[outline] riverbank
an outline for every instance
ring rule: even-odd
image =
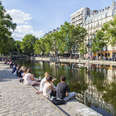
[[[29,86],[24,86],[23,84],[19,83],[18,79],[13,75],[11,73],[9,67],[1,62],[0,63],[0,104],[0,116],[56,116],[54,115],[59,116],[101,116],[101,115],[83,104],[82,104],[77,101],[71,101],[64,105],[60,106],[56,106],[50,102],[50,101],[41,95],[42,94],[38,95],[37,96],[36,91],[33,87]]]
[[[105,65],[109,65],[116,66],[116,61],[112,61],[100,60],[85,60],[77,59],[63,58],[47,57],[31,57],[31,60],[39,61],[43,61],[54,62],[58,62],[69,63],[73,63],[86,64],[86,65],[91,64],[96,64]]]
[[[1,62],[0,63],[0,116],[66,116],[63,112],[59,110],[49,101],[41,95],[37,95],[35,89],[32,88],[34,87],[28,86],[24,86],[23,84],[19,83],[18,79],[13,75],[11,73],[9,67]]]

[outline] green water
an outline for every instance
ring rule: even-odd
[[[54,64],[56,63],[40,62],[20,62],[21,65],[24,65],[31,68],[33,73],[35,76],[36,77],[44,77],[44,73],[47,72],[53,76],[55,78],[57,78],[55,85],[59,82],[59,79],[61,75],[64,75],[66,77],[68,85],[70,86],[71,91],[74,91],[79,93],[83,93],[86,97],[85,96],[85,101],[84,103],[95,110],[101,113],[105,116],[115,116],[116,114],[116,74],[116,69],[115,67],[107,66],[94,65],[88,66],[78,66],[78,64],[70,64],[60,63]]]

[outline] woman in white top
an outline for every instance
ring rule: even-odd
[[[24,85],[33,85],[31,86],[35,85],[39,85],[40,83],[35,80],[33,76],[33,74],[31,74],[31,70],[28,68],[26,72],[26,73],[23,78],[24,80]]]
[[[52,81],[52,77],[50,76],[46,78],[46,81],[43,88],[43,95],[48,98],[50,98],[50,95],[52,91],[55,91],[54,86]]]
[[[45,74],[45,77],[41,80],[40,84],[40,88],[39,92],[43,92],[43,88],[46,81],[46,79],[49,75],[48,72],[45,72],[44,76]]]

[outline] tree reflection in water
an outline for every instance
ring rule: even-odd
[[[115,112],[116,110],[115,111],[116,107],[116,82],[111,82],[113,83],[109,84],[105,87],[105,91],[103,95],[104,100],[108,103],[111,104],[112,104],[112,105],[114,109]]]
[[[110,66],[94,65],[85,67],[81,67],[77,64],[72,64],[58,63],[40,62],[22,62],[21,60],[20,64],[25,65],[32,68],[32,70],[36,77],[40,77],[39,76],[43,77],[43,74],[46,72],[50,73],[53,77],[57,78],[56,82],[55,80],[55,86],[59,81],[61,75],[62,75],[66,76],[67,80],[67,82],[69,85],[71,89],[71,91],[75,91],[79,93],[84,93],[84,98],[85,102],[87,105],[97,107],[102,109],[106,109],[114,115],[115,115],[114,111],[116,111],[116,82],[113,82],[116,80],[114,80],[116,76],[116,68],[114,71]],[[112,116],[105,111],[106,116]],[[112,105],[109,105],[110,104]]]

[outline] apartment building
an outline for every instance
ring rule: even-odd
[[[87,30],[88,34],[86,38],[85,44],[90,47],[92,44],[92,39],[94,38],[96,31],[101,29],[104,23],[105,23],[113,19],[114,15],[116,15],[116,2],[114,1],[113,1],[111,6],[105,7],[104,9],[96,10],[92,10],[88,8],[82,8],[79,10],[78,10],[71,15],[71,24],[77,25],[81,25],[82,26]],[[114,46],[108,45],[107,48],[107,52],[105,48],[104,50],[104,53],[109,54],[109,57],[111,57],[116,54],[116,46]]]
[[[75,25],[81,25],[82,26],[84,22],[84,21],[86,18],[86,17],[90,15],[90,9],[88,8],[82,8],[78,10],[71,15],[71,23]]]

